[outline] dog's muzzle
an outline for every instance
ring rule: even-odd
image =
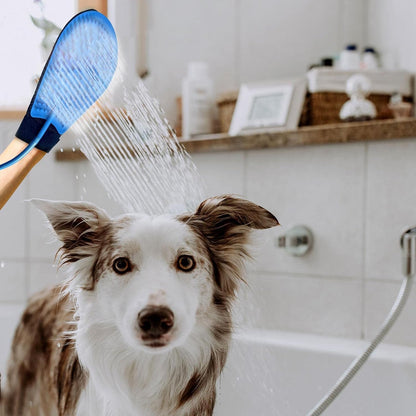
[[[143,309],[138,315],[138,326],[141,332],[141,339],[151,346],[163,346],[166,342],[163,338],[163,336],[168,334],[171,330],[174,324],[174,314],[168,307],[150,306]],[[165,341],[163,342],[157,342],[159,341]]]

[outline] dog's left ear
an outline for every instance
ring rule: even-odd
[[[106,213],[101,209],[90,203],[83,202],[52,201],[37,199],[32,199],[31,202],[45,214],[62,245],[61,250],[63,263],[72,263],[89,256],[96,252],[95,248],[101,239],[100,237],[108,226],[110,219]]]
[[[249,256],[247,247],[249,242],[249,232],[254,229],[267,229],[280,224],[274,215],[262,207],[247,200],[229,195],[224,195],[204,200],[194,214],[183,220],[200,235],[205,239],[214,265],[216,276],[216,281],[221,291],[231,296],[233,295],[238,283],[243,277],[244,260]]]

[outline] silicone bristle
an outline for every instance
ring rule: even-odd
[[[61,135],[102,95],[110,83],[116,68],[118,55],[116,35],[112,26],[106,17],[93,10],[91,10],[80,14],[70,21],[61,33],[55,45],[44,72],[32,104],[31,116],[46,119],[53,113],[53,124]]]

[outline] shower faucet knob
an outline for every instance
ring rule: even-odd
[[[310,229],[303,225],[297,225],[287,231],[285,235],[278,237],[276,243],[277,247],[285,249],[290,255],[297,256],[303,256],[308,253],[311,249],[313,244],[313,235]]]

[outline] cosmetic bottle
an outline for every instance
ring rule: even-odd
[[[182,132],[183,138],[188,139],[196,135],[213,133],[213,108],[214,110],[213,83],[208,74],[208,67],[206,63],[202,62],[189,62],[187,76],[182,80]]]
[[[379,65],[378,58],[375,49],[371,47],[366,47],[363,52],[362,59],[362,64],[361,62],[362,69],[370,70],[374,70],[378,69]]]
[[[344,70],[359,70],[360,68],[360,55],[355,44],[349,44],[351,45],[347,45],[345,49],[341,52],[340,56],[339,65],[339,69]]]

